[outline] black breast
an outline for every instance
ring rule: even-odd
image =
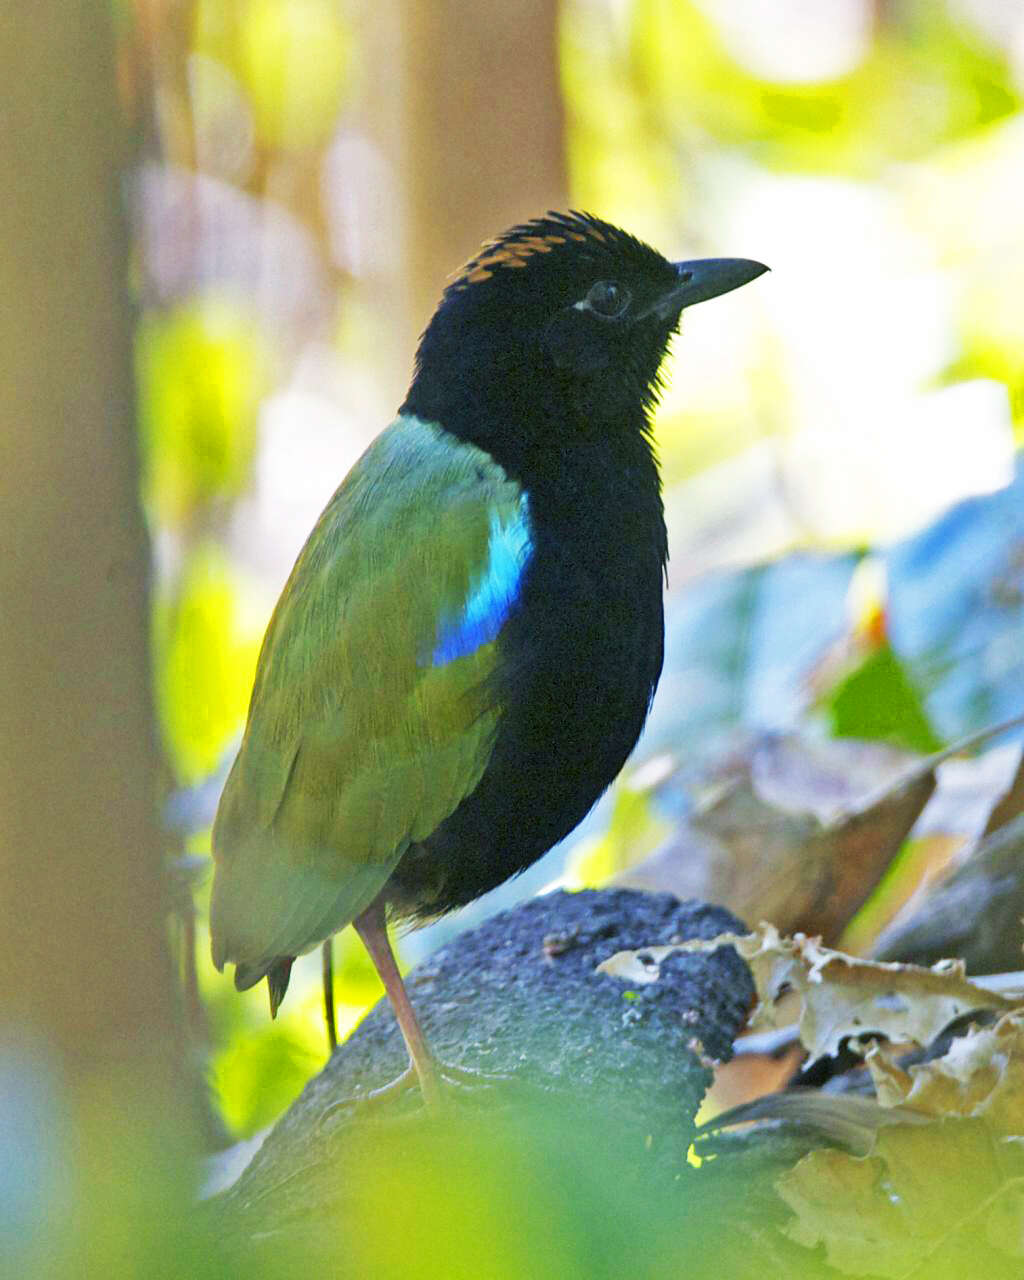
[[[615,447],[582,445],[568,453],[560,475],[546,475],[528,488],[534,544],[518,607],[499,637],[502,657],[497,695],[504,710],[491,759],[478,787],[428,840],[410,848],[388,883],[388,896],[399,914],[429,917],[466,904],[532,864],[578,824],[618,773],[640,735],[661,670],[663,654],[662,590],[666,549],[657,468],[645,439],[638,434]]]

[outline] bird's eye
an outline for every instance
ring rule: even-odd
[[[628,306],[630,299],[629,290],[613,281],[599,281],[589,290],[586,301],[590,309],[603,317],[610,318],[620,315]]]

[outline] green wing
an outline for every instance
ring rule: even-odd
[[[399,419],[374,442],[335,493],[301,552],[269,624],[262,648],[244,737],[221,800],[212,836],[216,870],[210,914],[214,961],[242,963],[256,975],[277,957],[304,953],[348,923],[371,903],[411,842],[427,838],[477,785],[491,753],[499,712],[486,691],[497,655],[493,639],[450,662],[431,664],[440,621],[458,613],[486,564],[493,521],[516,518],[522,492],[486,454],[417,419]]]

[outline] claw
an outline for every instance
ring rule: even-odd
[[[477,1094],[513,1083],[514,1077],[509,1075],[434,1063],[432,1076],[435,1089],[429,1096],[422,1088],[422,1080],[412,1062],[398,1077],[384,1085],[364,1093],[329,1104],[319,1118],[318,1127],[322,1127],[330,1118],[342,1111],[348,1112],[351,1119],[365,1118],[375,1113],[380,1107],[397,1099],[410,1090],[420,1088],[426,1109],[435,1114],[442,1113],[450,1107],[455,1094]]]

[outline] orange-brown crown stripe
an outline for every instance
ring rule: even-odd
[[[604,244],[604,238],[596,229],[588,228],[586,233],[565,229],[564,234],[528,235],[518,239],[501,242],[488,242],[483,246],[479,255],[468,263],[455,281],[455,288],[464,287],[469,284],[482,282],[491,278],[493,273],[490,268],[501,266],[513,268],[525,268],[527,259],[537,253],[550,253],[554,245],[564,245],[568,239],[583,243],[590,237]]]

